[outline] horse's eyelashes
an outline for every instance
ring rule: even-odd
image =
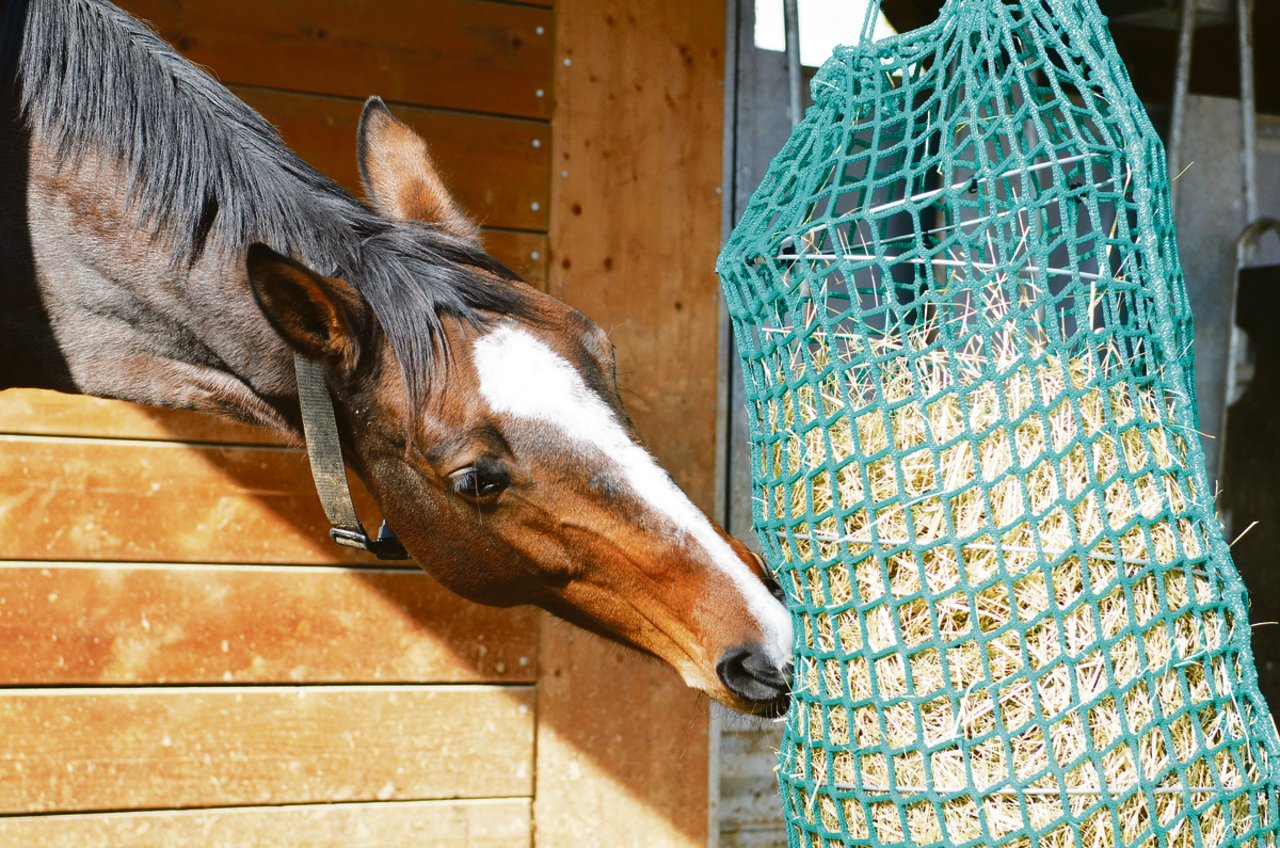
[[[510,485],[510,476],[501,467],[478,463],[459,470],[449,476],[454,493],[479,501],[493,501]]]

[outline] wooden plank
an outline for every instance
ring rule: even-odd
[[[101,690],[10,690],[0,693],[0,813],[63,812],[328,802],[522,796],[532,794],[533,690],[529,687],[334,687],[262,687]]]
[[[644,848],[655,845],[700,848],[707,845],[708,761],[708,707],[705,699],[688,690],[670,668],[546,615],[540,625],[540,663],[535,820],[539,840],[551,845],[587,848],[600,844],[600,822],[608,822],[608,845]]]
[[[184,446],[163,443],[0,436],[0,558],[22,560],[326,564],[378,564],[372,556],[333,544],[302,451],[271,447]],[[368,526],[377,526],[376,509],[361,487],[356,486],[356,503]]]
[[[46,563],[5,563],[0,574],[0,686],[245,683],[392,682],[419,683],[534,682],[537,618],[529,608],[498,609],[469,604],[417,570],[394,571],[163,565],[144,567],[117,564],[101,567]]]
[[[0,434],[32,434],[84,436],[240,444],[283,444],[283,438],[272,431],[210,415],[184,411],[163,409],[118,401],[32,389],[8,389],[0,393]]]
[[[425,138],[444,180],[464,211],[484,226],[546,231],[548,221],[549,129],[546,123],[488,116],[442,112],[435,110],[392,106],[392,111]],[[362,101],[356,99],[308,95],[260,89],[233,88],[234,92],[275,124],[288,144],[305,160],[358,195],[362,195],[356,156],[356,137]]]
[[[0,818],[0,845],[50,848],[169,848],[173,846],[303,848],[417,848],[434,845],[443,848],[515,848],[532,845],[529,799],[489,799],[351,804],[300,805],[280,807],[16,817]]]
[[[547,283],[546,276],[548,249],[548,241],[545,235],[532,233],[503,230],[487,230],[482,233],[483,244],[490,253],[520,275],[530,285],[545,291]]]
[[[554,180],[549,293],[567,301],[608,329],[617,350],[619,384],[625,386],[627,407],[655,453],[697,503],[709,508],[714,492],[719,283],[713,269],[719,248],[723,107],[723,4],[691,4],[668,0],[646,4],[640,12],[627,0],[573,0],[557,7],[558,41],[571,63],[557,77],[560,105],[552,128],[556,168],[569,176]]]
[[[234,0],[190,3],[173,0],[123,0],[122,7],[149,21],[188,58],[211,69],[223,82],[359,97],[377,94],[390,101],[498,114],[545,118],[550,115],[551,39],[552,14],[548,9],[466,0],[311,0],[305,4]]]
[[[553,123],[554,170],[568,174],[553,180],[549,288],[609,329],[619,352],[619,378],[641,433],[649,439],[654,452],[701,506],[710,507],[714,495],[718,298],[713,266],[719,244],[725,4],[658,0],[638,6],[626,0],[562,0],[557,5],[557,110]],[[544,621],[541,629],[535,825],[539,839],[558,846],[598,845],[600,821],[608,821],[610,846],[702,846],[708,844],[708,707],[668,670],[559,623]]]

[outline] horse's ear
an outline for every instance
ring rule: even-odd
[[[362,181],[368,199],[379,212],[393,220],[432,223],[460,237],[478,239],[478,227],[463,215],[445,187],[431,159],[425,142],[412,129],[395,118],[380,98],[371,96],[365,104],[359,125],[357,154]]]
[[[273,327],[292,347],[310,358],[325,361],[337,367],[345,376],[353,373],[359,358],[362,331],[366,324],[366,307],[358,292],[344,281],[322,275],[262,244],[254,243],[248,249],[246,260],[249,280],[255,299]]]

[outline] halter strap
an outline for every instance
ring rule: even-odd
[[[295,351],[294,358],[305,443],[314,483],[326,516],[331,524],[330,537],[337,544],[367,551],[384,560],[401,560],[411,558],[384,520],[376,539],[369,537],[358,518],[349,488],[333,403],[323,366]]]

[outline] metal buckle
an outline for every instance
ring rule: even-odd
[[[331,527],[330,537],[337,544],[371,553],[380,560],[406,560],[411,558],[405,549],[386,522],[381,525],[377,539],[370,538],[359,524],[355,528]]]

